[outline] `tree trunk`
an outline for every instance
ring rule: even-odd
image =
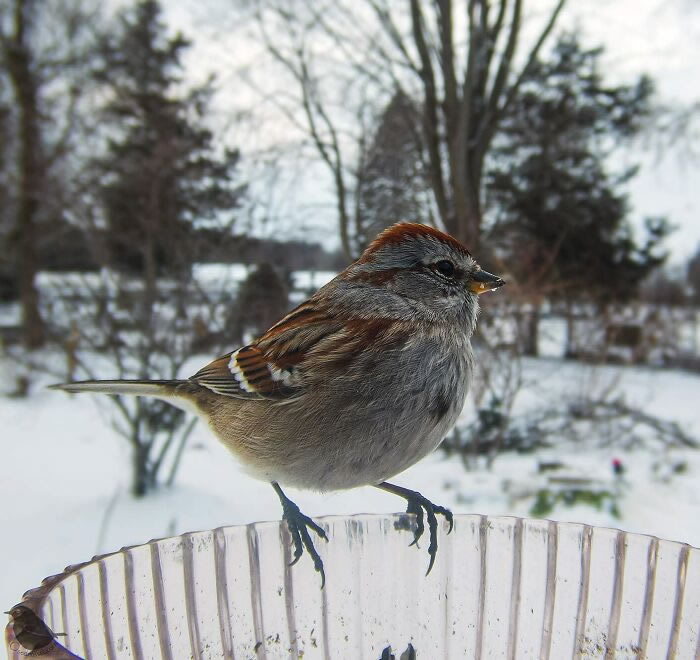
[[[568,300],[565,305],[566,321],[566,331],[565,350],[564,357],[567,359],[575,359],[578,355],[578,351],[576,346],[575,333],[575,324],[573,304]]]
[[[479,185],[477,184],[476,189],[469,185],[467,187],[467,201],[466,214],[460,224],[460,239],[468,248],[473,254],[477,254],[479,250],[480,235],[482,216],[481,202]]]
[[[137,440],[133,445],[133,455],[132,484],[131,491],[134,497],[143,497],[148,493],[151,480],[148,468],[148,453],[143,446]]]
[[[44,175],[40,153],[39,113],[38,106],[38,83],[32,69],[30,52],[27,43],[26,12],[31,11],[31,4],[21,0],[16,0],[14,11],[14,33],[11,39],[4,42],[5,55],[19,115],[19,138],[18,155],[19,195],[18,212],[15,227],[19,242],[16,264],[22,312],[23,340],[26,348],[36,348],[44,344],[45,336],[45,326],[39,310],[39,296],[35,281],[39,266],[37,250],[37,235],[36,218]]]
[[[39,267],[35,244],[35,227],[33,219],[33,212],[29,210],[21,211],[20,216],[21,235],[20,260],[18,266],[19,270],[18,274],[22,315],[23,341],[26,348],[33,349],[42,346],[45,340],[45,326],[39,310],[39,294],[36,287],[35,278]],[[21,207],[25,208],[24,202]]]
[[[132,447],[132,476],[131,491],[134,497],[143,497],[150,491],[152,483],[152,477],[149,467],[149,462],[150,448],[143,437],[147,403],[142,399],[136,399],[136,407],[133,416],[128,417],[131,433],[130,439]]]
[[[537,357],[539,353],[538,345],[539,341],[539,324],[541,313],[541,301],[532,301],[532,308],[527,316],[524,335],[523,350],[524,355],[531,357]]]

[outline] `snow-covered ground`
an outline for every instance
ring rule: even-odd
[[[0,496],[4,504],[0,518],[4,541],[0,547],[0,610],[10,608],[28,588],[37,586],[43,577],[61,571],[65,565],[86,560],[94,554],[172,534],[230,524],[280,518],[280,505],[272,488],[245,475],[232,456],[212,438],[202,424],[197,426],[185,453],[176,486],[137,502],[128,495],[129,447],[109,426],[108,420],[91,395],[71,396],[43,388],[48,381],[36,384],[29,399],[0,398],[2,469]],[[534,493],[548,478],[538,472],[538,461],[554,459],[565,464],[564,473],[568,470],[618,492],[619,518],[588,505],[556,506],[551,518],[611,526],[647,533],[700,546],[700,451],[650,449],[627,451],[616,448],[569,447],[530,455],[505,454],[497,458],[490,470],[485,467],[467,472],[458,457],[446,459],[438,452],[393,480],[420,491],[437,503],[449,506],[456,512],[527,515],[534,503]],[[628,401],[679,423],[685,431],[700,438],[700,377],[686,373],[638,368],[592,368],[551,358],[525,361],[526,388],[516,405],[523,410],[548,396],[564,397],[618,379]],[[341,493],[321,494],[288,490],[290,495],[308,515],[401,511],[403,501],[376,489],[364,488]],[[622,480],[612,477],[611,459],[620,458],[627,469]],[[0,379],[6,383],[12,374],[12,366],[0,360]],[[465,423],[474,417],[473,405],[468,405],[463,416]],[[685,465],[682,473],[672,474],[677,465]]]

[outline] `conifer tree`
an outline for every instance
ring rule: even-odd
[[[509,268],[528,292],[534,308],[525,348],[527,353],[535,354],[537,313],[543,297],[604,302],[632,297],[638,285],[666,257],[659,248],[670,227],[663,218],[646,219],[646,235],[641,241],[636,238],[629,220],[629,207],[623,185],[635,174],[636,167],[617,173],[610,173],[610,156],[623,142],[638,133],[649,113],[652,82],[644,75],[632,84],[611,86],[602,78],[599,65],[602,48],[584,49],[575,34],[561,36],[549,58],[541,58],[532,66],[502,126],[503,132],[492,160],[488,178],[489,199],[500,215],[492,231],[492,241],[499,243]]]
[[[173,378],[179,376],[184,363],[197,349],[217,350],[221,347],[201,346],[201,336],[220,336],[215,317],[223,317],[224,311],[216,307],[223,296],[202,290],[191,278],[191,266],[206,255],[214,242],[230,234],[246,189],[235,180],[239,152],[219,148],[205,122],[214,81],[184,92],[182,58],[189,42],[181,35],[170,36],[161,17],[161,6],[154,0],[140,0],[121,14],[115,30],[100,44],[100,63],[93,72],[105,99],[101,112],[106,154],[94,159],[95,195],[100,216],[91,240],[101,244],[106,276],[91,318],[80,330],[80,346],[92,351],[85,359],[76,359],[87,377],[95,377],[89,366],[95,352],[109,353],[109,363],[117,367],[119,378]],[[140,398],[134,401],[118,396],[109,399],[116,429],[132,446],[132,493],[141,497],[159,485],[166,463],[170,463],[170,483],[192,425],[185,426],[183,413],[163,403]]]
[[[160,272],[186,269],[195,261],[208,232],[196,232],[218,224],[229,225],[242,197],[243,188],[234,182],[234,173],[239,160],[239,152],[224,149],[218,154],[212,132],[203,122],[213,90],[213,81],[182,93],[182,55],[190,43],[181,35],[167,36],[159,3],[154,0],[142,0],[120,17],[119,29],[104,41],[101,48],[101,63],[95,75],[108,95],[102,114],[109,137],[107,155],[94,162],[101,179],[100,192],[109,236],[108,246],[113,265],[138,272],[151,284]]]
[[[357,206],[356,212],[357,226],[355,234],[356,250],[359,254],[378,233],[393,223],[400,221],[430,222],[428,198],[429,190],[428,178],[422,161],[420,137],[414,133],[418,115],[417,105],[402,90],[397,90],[379,117],[374,132],[361,160],[357,180],[356,200]]]

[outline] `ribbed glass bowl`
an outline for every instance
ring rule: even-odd
[[[700,550],[687,545],[620,531],[577,524],[472,515],[456,515],[454,531],[448,536],[443,522],[435,567],[427,577],[427,531],[418,548],[409,546],[414,519],[396,514],[319,518],[331,542],[315,541],[328,575],[324,590],[307,554],[291,567],[290,538],[284,523],[261,523],[191,533],[124,549],[69,568],[26,594],[24,601],[56,632],[67,633],[58,640],[78,656],[92,658],[343,658],[376,660],[393,655],[428,660],[446,658],[667,658],[690,659],[700,657]],[[22,657],[8,648],[9,658]]]

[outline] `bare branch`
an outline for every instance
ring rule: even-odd
[[[445,95],[445,106],[448,126],[448,130],[452,133],[457,116],[458,100],[458,93],[455,69],[453,41],[452,0],[436,0],[438,15],[440,51],[440,57]]]
[[[515,0],[510,29],[505,50],[502,56],[487,103],[488,111],[483,120],[488,121],[495,116],[495,112],[503,93],[510,70],[511,71],[513,58],[516,49],[520,26],[522,4],[522,0]]]
[[[423,127],[426,138],[430,166],[431,182],[441,217],[445,219],[448,215],[448,207],[440,149],[439,123],[438,116],[438,103],[435,79],[430,53],[424,35],[424,20],[418,0],[411,0],[411,9],[413,32],[421,63],[420,73],[423,84],[425,97],[424,102]]]
[[[540,49],[550,34],[557,20],[559,15],[567,0],[559,0],[550,17],[548,22],[531,51],[528,57],[527,62],[508,92],[505,102],[501,104],[497,111],[500,116],[514,99],[524,78],[529,72],[539,54]]]
[[[267,49],[279,63],[283,65],[296,80],[300,88],[302,109],[306,118],[308,131],[314,145],[331,172],[336,190],[336,200],[341,240],[344,250],[349,257],[354,256],[349,232],[349,218],[347,210],[347,189],[344,177],[343,164],[337,130],[324,108],[316,91],[316,82],[312,79],[303,46],[298,46],[291,57],[283,54],[266,32],[263,22],[261,20],[260,25]],[[323,138],[318,122],[319,118],[330,137],[330,144]]]
[[[400,52],[409,68],[416,73],[420,74],[420,67],[413,59],[407,48],[395,23],[390,13],[389,7],[380,7],[376,0],[368,0],[370,5],[375,12],[382,26],[392,42]]]

